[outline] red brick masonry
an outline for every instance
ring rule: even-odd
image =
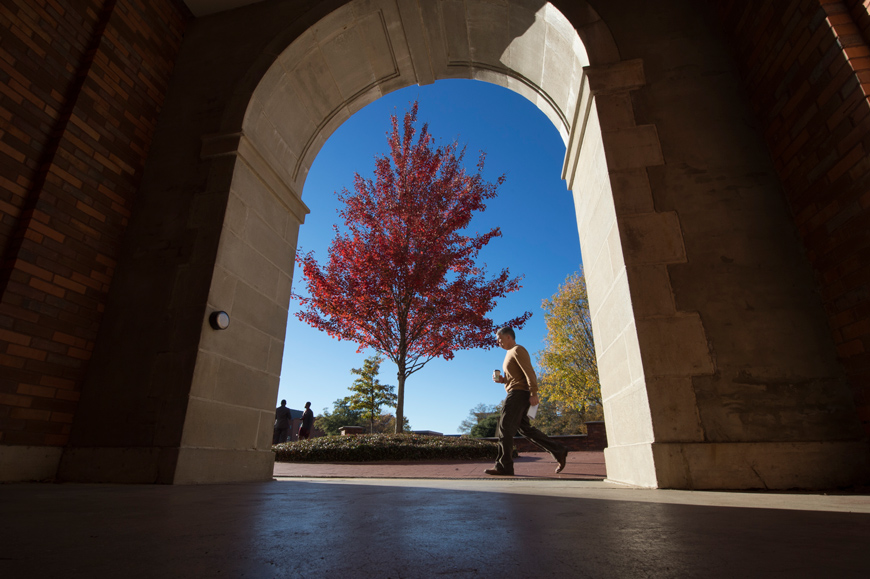
[[[0,38],[0,367],[0,443],[22,445],[66,445],[88,363],[94,347],[120,247],[184,31],[186,16],[177,0],[11,0],[0,5],[0,18],[7,33]]]

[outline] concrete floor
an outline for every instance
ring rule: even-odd
[[[537,577],[583,578],[632,577],[716,578],[749,577],[870,577],[870,496],[760,493],[724,493],[639,490],[598,482],[514,479],[470,480],[295,479],[264,483],[186,487],[148,486],[17,484],[0,486],[0,577],[7,579],[45,577],[82,578],[297,577],[328,578]]]

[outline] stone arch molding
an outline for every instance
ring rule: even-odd
[[[528,98],[550,119],[566,143],[575,120],[584,67],[591,64],[583,41],[572,23],[549,2],[531,1],[440,0],[420,3],[397,0],[354,0],[327,15],[284,47],[262,76],[247,102],[239,133],[230,129],[240,121],[232,116],[225,121],[227,139],[245,138],[279,171],[283,181],[296,193],[302,190],[307,172],[318,152],[333,131],[357,111],[389,92],[415,84],[429,84],[437,80],[452,78],[475,79],[503,86]],[[616,51],[608,37],[600,32],[603,23],[595,17],[585,26],[603,36],[607,60]]]
[[[449,78],[477,79],[507,87],[536,104],[557,128],[567,147],[563,175],[574,195],[598,353],[610,445],[607,458],[611,479],[648,486],[658,485],[650,446],[654,438],[614,199],[624,191],[638,211],[653,212],[644,166],[663,163],[654,126],[635,127],[629,93],[644,84],[641,61],[621,62],[607,27],[586,2],[571,2],[566,15],[549,2],[537,0],[434,0],[354,0],[325,15],[282,48],[283,38],[273,42],[274,61],[249,75],[250,91],[242,88],[223,120],[224,133],[204,138],[202,159],[236,156],[230,193],[209,300],[209,309],[228,309],[236,325],[236,337],[206,331],[201,340],[192,392],[218,392],[219,368],[228,363],[255,370],[263,386],[263,400],[276,398],[297,233],[308,211],[300,196],[309,167],[329,135],[355,112],[385,94],[403,87]],[[215,415],[210,397],[191,396],[182,446],[201,447],[216,439],[198,415]],[[269,452],[267,403],[257,421],[247,418],[247,435],[259,453]],[[657,225],[679,243],[679,223],[665,216]],[[613,191],[608,163],[619,171],[620,189]],[[666,286],[658,295],[670,296],[666,272],[655,281]],[[710,359],[700,352],[700,368]],[[667,259],[682,259],[679,249]],[[199,466],[186,469],[195,477]]]

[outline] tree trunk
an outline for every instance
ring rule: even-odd
[[[407,336],[407,313],[399,313],[399,349],[397,361],[397,373],[398,387],[396,411],[396,420],[395,433],[400,435],[404,430],[404,388],[406,376]]]
[[[403,408],[404,400],[405,369],[403,364],[399,366],[399,370],[397,374],[398,386],[396,413],[396,422],[395,433],[398,434],[403,432],[404,422]]]

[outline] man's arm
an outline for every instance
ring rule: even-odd
[[[538,391],[538,387],[536,375],[532,365],[529,353],[524,347],[520,346],[517,350],[517,361],[525,376],[531,394],[530,401],[531,405],[537,405],[539,402],[537,391]]]

